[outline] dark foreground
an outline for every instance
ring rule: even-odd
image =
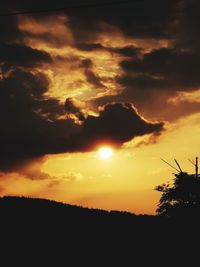
[[[153,263],[154,265],[161,266],[167,264],[171,266],[179,266],[183,263],[192,266],[198,257],[199,253],[200,234],[200,220],[196,217],[195,222],[189,218],[173,220],[161,218],[156,216],[138,216],[128,213],[114,211],[110,212],[99,210],[93,210],[45,200],[13,197],[0,198],[1,244],[2,246],[1,255],[6,257],[6,262],[13,261],[15,262],[14,266],[24,263],[28,266],[94,266],[148,266]],[[1,266],[13,266],[9,264]],[[175,260],[180,264],[176,264]]]

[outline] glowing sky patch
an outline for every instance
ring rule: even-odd
[[[99,149],[98,153],[100,158],[105,160],[111,158],[113,154],[113,152],[111,148],[109,147],[103,147]]]

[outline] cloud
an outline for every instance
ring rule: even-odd
[[[88,8],[84,10],[73,10],[69,11],[70,19],[69,24],[73,31],[76,40],[89,41],[97,39],[98,34],[106,30],[106,25],[111,25],[118,28],[125,35],[130,37],[139,38],[169,38],[169,25],[173,17],[178,1],[167,0],[161,1],[156,0],[150,1],[144,0],[146,1],[133,1],[119,5],[116,4],[104,7],[96,7]]]
[[[11,29],[12,41],[20,42],[20,46],[24,46],[24,42],[30,42],[31,38],[38,38],[39,45],[45,39],[53,47],[66,47],[69,45],[73,48],[77,48],[84,52],[102,50],[130,58],[123,61],[120,66],[124,70],[124,75],[117,78],[116,82],[125,87],[125,92],[118,98],[113,101],[126,101],[126,95],[128,95],[132,102],[141,109],[142,104],[146,110],[146,98],[152,101],[155,96],[155,90],[162,95],[159,91],[165,91],[165,96],[169,95],[167,90],[171,90],[170,95],[180,89],[189,90],[194,90],[199,85],[198,76],[198,68],[199,56],[197,52],[197,41],[190,42],[198,36],[195,25],[199,24],[198,12],[196,12],[199,6],[198,1],[165,0],[161,2],[157,0],[149,1],[134,1],[120,5],[101,6],[81,9],[73,9],[57,14],[45,14],[31,15],[17,18],[8,24],[8,29]],[[82,66],[88,83],[107,92],[108,90],[103,80],[97,73],[92,63],[91,59],[85,59],[91,63],[85,64],[83,59]],[[151,51],[146,51],[142,59],[140,54],[144,53],[143,48],[135,44],[139,38],[148,43],[152,39],[158,42],[162,39],[171,40],[171,47],[164,49],[158,49]],[[23,3],[17,0],[14,4],[9,1],[3,5],[5,11],[13,11],[20,6],[21,10],[37,9],[34,1],[29,1],[29,3]],[[115,34],[114,30],[129,40],[133,40],[131,44],[119,46],[117,42],[115,47],[109,46],[109,42],[105,41],[105,35],[115,38]],[[34,49],[30,51],[35,58],[40,57],[45,52]],[[40,8],[45,8],[47,4],[49,8],[55,7],[55,4],[49,4],[46,0],[41,3]],[[69,1],[59,0],[56,5],[70,5]],[[72,35],[69,43],[63,36]],[[50,26],[53,30],[53,37],[48,30]],[[31,64],[31,58],[28,62],[23,61],[21,64]],[[41,62],[37,60],[33,64]],[[139,96],[141,89],[142,89],[141,97]],[[14,56],[11,61],[15,62]],[[26,50],[31,48],[26,47]]]
[[[197,89],[200,85],[200,80],[198,70],[200,66],[200,54],[192,51],[183,51],[175,50],[175,48],[164,48],[151,51],[150,53],[146,53],[142,59],[135,60],[128,60],[121,63],[123,69],[128,73],[127,78],[129,78],[129,83],[132,77],[132,82],[134,87],[134,81],[139,77],[141,81],[141,86],[143,86],[142,80],[144,80],[146,87],[153,89],[178,90],[192,90]],[[122,82],[127,82],[124,76]],[[139,83],[135,86],[140,87]],[[133,77],[128,75],[133,74]]]
[[[128,45],[130,46],[118,47],[112,48],[108,48],[108,51],[115,53],[117,53],[121,55],[126,57],[130,57],[134,58],[139,56],[141,51],[142,51],[142,48],[136,47],[132,45]]]
[[[57,15],[68,18],[65,22],[66,27],[71,29],[75,43],[82,43],[90,41],[96,41],[101,34],[106,32],[110,33],[110,28],[116,28],[125,36],[133,38],[153,38],[157,39],[164,38],[171,38],[172,26],[172,22],[176,19],[175,14],[178,13],[177,6],[181,0],[173,1],[175,0],[162,0],[164,1],[154,0],[150,1],[146,0],[141,1],[133,0],[128,3],[120,4],[94,6],[93,7],[69,9],[54,15],[51,13],[33,15],[26,16],[38,21],[46,21],[50,18],[57,22]],[[4,3],[2,12],[7,12],[19,10],[25,11],[26,10],[37,10],[38,6],[34,1],[30,1],[27,3],[19,0],[14,2],[9,0],[8,3]],[[50,44],[54,43],[55,46],[64,46],[65,44],[62,39],[68,40],[62,34],[62,38],[58,38],[56,43],[54,35],[47,31],[42,32],[26,33],[31,38],[35,38],[41,40],[45,40]],[[48,9],[59,7],[72,5],[71,1],[63,0],[59,0],[55,3],[50,3],[46,0],[44,0],[40,5],[40,9],[45,9],[48,5]],[[101,0],[95,0],[95,3],[101,4]],[[60,28],[59,26],[55,31],[59,32]],[[17,25],[17,22],[13,22],[14,25]],[[59,21],[60,26],[63,21]],[[64,32],[63,27],[61,32]]]
[[[200,88],[199,70],[200,66],[200,42],[198,36],[198,27],[200,23],[199,12],[199,1],[195,0],[134,1],[121,5],[94,7],[90,8],[69,10],[58,14],[43,14],[0,18],[1,41],[0,46],[0,67],[7,72],[0,80],[0,119],[1,123],[0,142],[1,151],[0,158],[0,170],[10,170],[27,161],[42,157],[47,154],[53,154],[65,152],[86,151],[93,149],[97,143],[106,142],[119,146],[135,137],[152,133],[152,140],[162,132],[164,126],[162,122],[150,122],[152,121],[175,120],[181,117],[200,111],[199,103],[178,98],[179,92],[193,93]],[[37,9],[35,1],[21,2],[23,1],[5,1],[3,11],[14,11],[20,7],[22,10]],[[90,106],[94,105],[97,111],[100,105],[105,107],[95,116],[87,115],[86,110],[74,97],[77,97]],[[55,4],[46,0],[41,3],[40,8],[55,7]],[[53,97],[53,91],[60,92],[63,98],[57,99]],[[58,0],[56,4],[61,6],[71,2],[62,0]],[[173,98],[177,100],[175,104],[168,100]],[[156,47],[151,46],[151,42],[156,42]],[[44,67],[42,63],[49,63],[48,67]],[[165,44],[159,45],[164,40]]]
[[[113,103],[106,105],[100,113],[98,117],[92,116],[88,116],[86,120],[82,123],[81,132],[76,135],[72,138],[71,146],[70,150],[73,151],[85,150],[89,150],[94,149],[97,145],[101,144],[110,143],[116,146],[120,146],[124,143],[132,139],[137,136],[141,136],[150,133],[155,134],[159,133],[163,130],[164,124],[161,122],[149,122],[142,118],[138,113],[134,107],[130,104]]]
[[[180,92],[188,92],[193,93],[199,90],[200,86],[200,78],[199,74],[200,62],[200,52],[193,49],[187,50],[181,50],[175,47],[168,48],[156,49],[146,53],[141,57],[129,58],[121,61],[121,66],[124,72],[116,77],[116,82],[122,86],[123,90],[118,95],[112,96],[105,96],[96,100],[96,103],[101,104],[105,104],[111,101],[131,101],[146,116],[152,118],[156,118],[162,120],[174,120],[191,113],[200,111],[198,104],[185,101],[184,104],[177,100],[175,106],[168,100],[180,94]]]
[[[51,63],[52,61],[50,56],[47,52],[38,50],[21,44],[10,44],[0,43],[0,61],[3,62],[3,67],[2,65],[3,70],[6,70],[13,66],[14,67],[20,66],[25,67],[35,67],[42,63]]]
[[[68,16],[66,14],[54,13],[47,13],[43,14],[37,14],[37,16],[20,16],[18,26],[21,32],[24,37],[24,41],[37,46],[38,43],[44,47],[57,48],[61,49],[66,47],[67,45],[71,45],[73,42],[73,37],[70,29],[67,25],[68,20]],[[51,31],[48,30],[51,29]],[[49,2],[48,5],[49,7]]]
[[[44,163],[45,159],[45,157],[41,158],[37,158],[37,159],[25,162],[23,162],[24,164],[15,169],[16,172],[24,177],[24,178],[32,180],[48,180],[55,179],[55,177],[46,172],[42,171],[42,164]]]
[[[0,135],[1,150],[0,159],[0,169],[9,169],[13,166],[14,167],[24,161],[50,153],[59,153],[59,151],[65,151],[65,145],[66,139],[77,127],[72,120],[58,120],[57,117],[65,114],[64,106],[61,106],[59,102],[55,99],[45,99],[44,94],[48,89],[48,81],[44,75],[40,73],[34,74],[20,70],[15,70],[7,77],[0,81],[0,120],[2,125]]]
[[[18,28],[18,17],[16,16],[11,16],[7,17],[1,16],[0,19],[0,26],[1,38],[1,42],[18,42],[22,41],[22,35]],[[10,10],[5,8],[5,9],[3,10],[8,11]]]
[[[70,118],[72,114],[72,119],[74,115],[79,121],[83,121],[85,120],[85,116],[83,111],[80,109],[84,106],[81,102],[76,100],[76,99],[71,98],[67,98],[65,102],[65,109]]]
[[[98,88],[101,87],[99,88],[105,87],[103,83],[102,83],[100,78],[94,73],[93,68],[93,62],[89,59],[84,59],[80,64],[80,68],[81,66],[84,70],[84,73],[87,81],[94,86]]]
[[[94,145],[98,142],[108,141],[117,145],[121,145],[125,142],[137,136],[149,133],[160,132],[163,127],[163,123],[151,123],[144,120],[131,105],[113,104],[108,105],[101,111],[97,117],[91,115],[84,119],[82,115],[82,124],[78,124],[72,119],[63,117],[68,111],[80,116],[79,108],[71,98],[66,100],[65,106],[53,98],[45,99],[45,93],[48,89],[48,81],[44,75],[40,73],[34,74],[20,70],[16,70],[11,72],[9,76],[0,81],[0,119],[1,123],[0,142],[1,151],[0,158],[0,169],[5,171],[18,169],[21,165],[26,164],[31,160],[50,154],[78,151],[88,151],[94,148]]]
[[[106,48],[104,46],[99,43],[76,43],[75,46],[76,48],[82,51],[90,51],[88,52],[92,51],[103,50]]]
[[[90,52],[95,51],[107,51],[109,52],[118,54],[123,56],[130,57],[138,56],[142,49],[138,47],[136,47],[132,45],[120,47],[108,47],[104,46],[99,43],[78,43],[74,45],[76,48],[82,51]]]

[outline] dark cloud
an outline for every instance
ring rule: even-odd
[[[175,20],[177,12],[177,7],[181,0],[151,0],[153,1],[145,0],[141,1],[135,0],[121,4],[94,6],[95,2],[100,5],[103,2],[99,0],[87,1],[87,5],[90,2],[93,6],[91,7],[70,9],[67,11],[60,12],[60,14],[66,15],[70,18],[67,24],[71,27],[76,41],[84,41],[95,40],[99,33],[105,32],[106,25],[113,26],[117,28],[127,36],[137,38],[171,38],[171,26]],[[72,3],[70,0],[60,0],[51,3],[46,0],[42,1],[39,6],[35,1],[29,1],[27,2],[19,0],[14,2],[9,0],[8,3],[4,3],[2,9],[2,13],[9,11],[19,11],[45,9],[57,8],[65,6],[71,6],[85,4],[76,1]],[[53,15],[50,13],[43,14],[33,15],[35,19],[42,19]],[[109,4],[109,1],[105,2]]]
[[[163,88],[166,89],[169,87],[169,83],[168,85],[163,78],[155,78],[145,73],[146,74],[133,74],[135,75],[128,74],[117,77],[117,82],[127,87],[131,87],[134,89],[140,89],[140,93],[142,93],[142,89],[143,91],[147,91],[150,89],[157,90],[155,89],[159,90]]]
[[[131,45],[123,47],[106,47],[102,45],[99,43],[79,43],[75,45],[76,48],[82,51],[88,51],[86,52],[95,51],[107,51],[112,53],[116,53],[122,55],[122,56],[131,57],[138,56],[142,50],[141,48],[137,47]]]
[[[96,100],[96,104],[105,104],[111,101],[130,101],[149,118],[149,117],[161,119],[173,120],[191,113],[191,111],[196,112],[200,111],[198,104],[192,103],[185,101],[185,111],[184,113],[182,103],[177,103],[175,107],[168,100],[171,98],[176,96],[178,92],[192,92],[200,88],[200,77],[199,73],[200,65],[200,53],[192,48],[189,50],[183,50],[173,47],[169,48],[155,49],[150,52],[145,53],[143,57],[128,59],[122,61],[121,64],[124,73],[116,78],[116,82],[123,86],[124,90],[116,96],[105,96]]]
[[[58,101],[52,98],[46,100],[45,93],[48,89],[48,81],[42,73],[33,74],[20,70],[15,70],[7,77],[0,81],[0,120],[1,124],[0,141],[1,152],[0,157],[0,169],[5,171],[19,169],[20,166],[30,160],[41,157],[47,154],[52,154],[77,151],[87,151],[93,148],[97,142],[108,141],[117,145],[120,145],[136,136],[148,133],[156,133],[161,131],[163,127],[163,123],[151,123],[146,121],[140,117],[131,105],[113,104],[108,105],[100,113],[98,117],[92,116],[88,116],[85,120],[82,115],[83,124],[77,124],[71,119],[64,119],[60,118],[68,112],[71,112],[80,115],[81,113],[78,107],[72,99],[67,99],[65,105],[61,105]]]
[[[129,46],[128,46],[117,48],[118,47],[114,48],[109,48],[108,51],[115,53],[117,53],[123,56],[135,58],[135,57],[139,57],[137,56],[141,53],[142,49],[137,47],[135,47],[131,45]]]
[[[64,37],[62,34],[62,36],[58,36],[56,31],[52,32],[45,32],[39,33],[41,32],[35,33],[36,32],[32,33],[30,31],[26,31],[24,30],[23,32],[27,39],[29,38],[37,42],[38,43],[44,43],[50,47],[58,48],[62,48],[66,47],[69,43],[69,41],[66,35],[64,39]],[[44,21],[40,23],[45,23],[45,18],[42,19],[44,20]],[[53,17],[52,19],[54,20],[55,18]],[[59,23],[59,20],[58,22],[55,23]]]
[[[169,91],[161,90],[161,92],[158,90],[146,89],[143,91],[140,89],[134,89],[133,87],[129,86],[121,93],[117,95],[113,96],[106,96],[96,99],[94,103],[96,105],[104,105],[113,101],[121,101],[119,102],[129,101],[135,105],[140,112],[145,118],[150,119],[162,121],[166,121],[166,120],[171,122],[183,117],[196,113],[200,112],[200,103],[190,100],[190,99],[182,101],[177,100],[176,102],[170,101],[171,98],[176,97],[176,91],[170,93]]]
[[[103,50],[106,48],[104,46],[99,43],[79,43],[75,44],[75,47],[80,50],[83,51],[88,51],[86,52],[90,51]]]
[[[89,59],[84,59],[80,64],[80,68],[81,66],[84,70],[84,73],[86,78],[88,82],[97,88],[100,88],[105,87],[103,83],[101,81],[100,77],[98,77],[95,73],[93,69],[93,62]]]
[[[6,70],[13,66],[16,67],[16,66],[31,67],[35,67],[42,63],[49,63],[51,62],[51,58],[49,54],[43,51],[38,50],[21,44],[10,44],[0,43],[0,62],[3,62],[3,66],[2,68]]]
[[[92,116],[88,116],[82,125],[82,131],[77,135],[75,135],[76,142],[73,142],[71,149],[74,150],[78,150],[81,146],[83,150],[92,149],[98,144],[103,143],[110,143],[117,146],[121,146],[125,142],[129,141],[135,137],[140,136],[151,133],[156,134],[160,133],[163,129],[164,125],[162,122],[158,123],[152,123],[145,120],[138,114],[136,110],[131,104],[125,104],[115,103],[106,105],[102,111],[100,112],[98,117]]]
[[[1,98],[3,101],[4,97],[7,101],[11,100],[11,105],[12,103],[12,99],[21,101],[22,106],[24,105],[22,104],[28,105],[25,102],[24,104],[24,100],[28,100],[27,101],[33,97],[37,97],[43,95],[48,90],[48,86],[49,82],[47,78],[43,73],[39,72],[38,72],[36,76],[29,72],[24,71],[20,69],[15,69],[17,70],[12,71],[11,75],[5,78],[0,81],[1,89],[0,94],[1,92]],[[21,100],[20,99],[21,96]]]
[[[111,25],[116,27],[120,29],[125,35],[130,36],[136,38],[170,38],[170,23],[172,22],[177,5],[180,1],[165,0],[161,2],[162,1],[156,0],[150,1],[146,0],[142,1],[133,1],[119,5],[116,4],[112,6],[96,7],[88,8],[84,10],[73,10],[69,12],[70,16],[70,25],[73,30],[75,36],[77,40],[85,40],[83,41],[95,40],[96,36],[105,29],[105,24]]]
[[[200,44],[199,31],[198,31],[200,23],[200,18],[199,14],[200,6],[200,2],[197,0],[184,0],[186,1],[182,1],[182,2],[179,19],[177,22],[178,24],[176,35],[176,45],[180,48],[181,48],[198,51],[200,50]]]
[[[65,102],[65,109],[67,113],[70,117],[71,114],[76,116],[76,119],[77,117],[79,121],[83,121],[85,120],[85,116],[83,112],[82,113],[81,108],[79,104],[75,99],[71,98],[67,98]]]
[[[18,28],[18,17],[14,16],[8,17],[1,16],[0,19],[0,26],[1,42],[21,42],[22,40],[22,35]]]
[[[140,78],[141,86],[142,88],[145,83],[147,86],[148,82],[150,88],[160,89],[164,88],[170,90],[191,90],[198,89],[200,85],[200,78],[199,74],[200,62],[200,54],[192,51],[187,52],[177,51],[173,49],[163,49],[153,50],[152,52],[145,54],[143,58],[138,60],[129,60],[121,62],[122,67],[128,74],[133,73],[132,81],[134,87],[134,82],[138,83],[138,77]],[[121,81],[126,83],[125,76]],[[128,76],[129,82],[131,81],[130,76]]]
[[[58,153],[64,143],[65,143],[67,136],[72,133],[76,126],[73,121],[57,120],[56,117],[65,113],[64,108],[60,106],[59,102],[54,99],[46,99],[42,96],[48,89],[48,81],[44,75],[40,73],[34,75],[25,71],[15,70],[10,75],[10,76],[0,81],[0,120],[1,124],[0,141],[1,152],[0,157],[0,168],[3,169],[9,168],[18,164],[24,160],[45,155],[54,151]],[[65,150],[63,146],[63,152]]]

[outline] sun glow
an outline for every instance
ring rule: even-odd
[[[108,158],[112,157],[113,153],[112,149],[109,147],[101,147],[98,152],[99,155],[101,159],[110,159]]]

